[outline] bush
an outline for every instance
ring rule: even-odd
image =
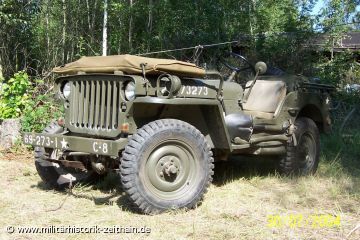
[[[328,59],[321,59],[318,66],[319,70],[319,76],[324,83],[330,83],[344,89],[347,83],[348,84],[360,83],[360,66],[356,60],[356,54],[348,51],[336,54],[330,62]]]
[[[26,106],[29,102],[30,98],[28,93],[32,91],[31,83],[27,74],[23,71],[17,73],[5,83],[1,83],[0,98],[0,119],[6,119],[15,118],[19,117]]]
[[[17,73],[5,83],[1,83],[0,88],[0,119],[21,118],[22,131],[30,132],[34,131],[39,132],[54,119],[59,118],[62,114],[62,108],[58,102],[56,102],[54,94],[48,94],[49,89],[51,89],[50,84],[43,84],[43,80],[34,80],[36,87],[33,87],[28,75],[24,70]]]
[[[24,110],[23,115],[21,119],[22,131],[25,132],[41,132],[52,120],[57,119],[62,116],[63,111],[63,107],[56,101],[54,94],[48,94],[44,95],[39,95],[31,99]]]

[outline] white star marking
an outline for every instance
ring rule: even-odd
[[[61,142],[60,142],[62,146],[63,149],[66,149],[68,146],[68,142],[66,142],[64,138],[63,138]]]
[[[326,100],[326,104],[329,104],[330,102],[330,100],[327,96]]]

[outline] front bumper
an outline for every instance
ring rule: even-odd
[[[59,134],[33,133],[23,133],[23,143],[29,145],[47,148],[60,149],[64,151],[81,152],[89,153],[93,154],[111,156],[119,156],[119,152],[124,149],[128,142],[127,138],[121,138],[117,140],[107,140],[101,139],[87,138],[75,136],[68,136]]]

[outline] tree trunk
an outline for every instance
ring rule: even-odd
[[[151,46],[151,36],[152,32],[153,18],[153,0],[149,0],[148,5],[148,17],[147,28],[146,30],[148,34],[147,35],[147,50],[149,53]]]
[[[47,58],[49,58],[50,54],[50,45],[49,28],[49,1],[46,1],[46,12],[45,16],[46,30],[46,35],[47,51]]]
[[[148,19],[147,30],[150,35],[152,31],[153,20],[153,16],[152,12],[153,8],[153,0],[149,0],[149,2],[148,9],[149,7],[148,14]]]
[[[97,4],[98,0],[95,0],[93,6],[91,24],[91,29],[89,30],[90,32],[90,44],[91,48],[92,48],[95,41],[94,36],[95,28],[96,18],[97,8]],[[90,7],[89,10],[90,12]]]
[[[2,81],[3,77],[3,71],[1,70],[3,70],[2,66],[2,62],[1,55],[0,56],[0,83]]]
[[[103,22],[103,32],[102,49],[102,55],[105,56],[107,55],[107,29],[108,13],[108,9],[107,11],[108,4],[107,0],[104,0],[104,5]]]
[[[64,65],[67,60],[66,41],[66,33],[67,17],[66,10],[67,12],[66,1],[67,0],[62,0],[63,19],[62,36],[62,44],[63,52],[62,61]]]
[[[149,0],[148,5],[148,16],[147,31],[148,35],[147,40],[147,51],[150,51],[152,29],[153,25],[153,0]]]
[[[93,30],[91,28],[91,22],[90,9],[89,0],[86,0],[87,14],[88,28],[89,31]]]
[[[332,37],[332,41],[331,54],[331,61],[333,61],[334,57],[334,51],[335,43],[335,39],[334,38],[336,37]]]
[[[121,54],[122,38],[122,34],[119,34],[118,45],[117,54],[119,55]],[[119,25],[119,29],[122,29],[122,21],[120,13],[118,19]]]
[[[254,29],[256,26],[256,19],[255,15],[256,9],[256,0],[251,0],[249,8],[249,23],[250,33],[252,37],[254,33]]]
[[[129,0],[130,6],[130,11],[129,26],[128,40],[129,46],[129,52],[133,51],[132,50],[132,36],[133,32],[132,34],[133,28],[133,19],[132,12],[133,0]]]

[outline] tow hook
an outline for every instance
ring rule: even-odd
[[[91,161],[91,165],[94,171],[100,175],[104,174],[105,172],[106,174],[106,169],[104,165],[102,163],[98,162]]]

